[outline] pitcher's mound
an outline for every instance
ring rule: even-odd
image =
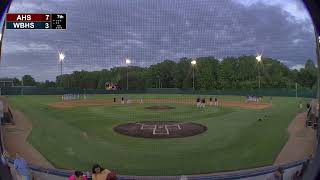
[[[154,110],[166,110],[175,109],[175,107],[167,106],[148,106],[150,107],[145,107],[145,109]]]
[[[121,134],[129,136],[137,137],[150,138],[180,138],[197,135],[202,133],[206,131],[207,127],[203,125],[197,123],[187,122],[162,121],[144,121],[142,122],[141,122],[121,124],[115,127],[114,126],[114,131]]]

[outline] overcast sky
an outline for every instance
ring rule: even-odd
[[[54,80],[59,71],[58,58],[58,50],[64,51],[66,55],[64,67],[64,73],[70,73],[76,70],[96,70],[118,66],[124,66],[124,57],[130,57],[134,65],[147,66],[159,62],[164,59],[177,60],[184,57],[214,56],[218,58],[222,58],[227,56],[254,55],[261,52],[266,56],[278,59],[291,68],[299,68],[308,59],[315,60],[315,47],[313,29],[309,16],[302,3],[298,0],[14,0],[11,7],[10,12],[21,13],[67,13],[67,30],[6,30],[4,35],[3,56],[0,68],[0,76],[19,77],[24,74],[30,74],[38,80]]]

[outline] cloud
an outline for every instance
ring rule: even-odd
[[[304,39],[295,39],[291,41],[294,43],[292,44],[298,44],[304,41],[302,40]]]
[[[41,43],[36,43],[32,42],[28,44],[23,44],[16,42],[9,42],[5,44],[3,49],[4,53],[4,54],[17,53],[27,53],[34,52],[49,51],[53,49],[52,47],[47,44]]]
[[[49,5],[42,2],[23,1],[13,1],[11,6],[10,9],[10,13],[34,13],[45,12],[49,10]]]
[[[315,46],[311,23],[305,15],[307,11],[294,0],[274,0],[270,1],[264,0],[183,0],[179,1],[165,0],[154,1],[144,0],[137,1],[125,0],[89,0],[45,0],[15,0],[11,7],[17,12],[27,11],[38,12],[63,12],[68,14],[68,29],[64,31],[55,30],[49,31],[35,31],[31,30],[21,31],[6,30],[4,36],[2,66],[9,67],[27,66],[18,72],[6,72],[10,74],[31,73],[43,80],[48,79],[54,80],[58,70],[57,51],[62,50],[66,53],[65,72],[69,73],[75,70],[94,70],[123,65],[123,57],[130,57],[135,65],[148,66],[166,59],[171,59],[176,61],[180,58],[185,57],[213,56],[221,58],[228,56],[253,55],[263,51],[264,56],[287,60],[283,62],[290,67],[304,63],[307,58],[315,59]]]
[[[281,8],[284,11],[290,14],[295,20],[300,21],[308,21],[310,20],[310,16],[306,10],[305,10],[304,6],[300,0],[233,0],[234,2],[239,3],[246,6],[259,5],[277,6]]]
[[[289,69],[294,69],[299,70],[305,67],[305,65],[303,64],[298,64],[293,66]]]

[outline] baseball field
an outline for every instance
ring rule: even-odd
[[[35,148],[51,163],[58,168],[89,170],[94,163],[99,163],[107,168],[116,170],[119,174],[142,175],[174,175],[207,173],[248,168],[272,164],[286,142],[288,138],[287,128],[289,124],[299,112],[299,102],[307,103],[307,99],[299,99],[287,97],[273,97],[271,103],[269,97],[265,97],[261,103],[245,103],[245,98],[238,96],[210,96],[217,97],[222,105],[218,106],[208,106],[209,96],[205,96],[207,104],[205,108],[197,108],[195,104],[197,95],[183,95],[131,94],[129,95],[93,95],[84,100],[61,101],[61,96],[9,96],[8,100],[14,110],[22,112],[32,123],[32,131],[28,138],[28,142]],[[128,123],[147,122],[174,122],[181,125],[185,123],[196,123],[206,127],[204,132],[192,136],[176,138],[151,138],[133,137],[116,132],[114,128],[119,125]],[[121,96],[132,99],[130,104],[120,104]],[[148,129],[154,133],[163,126],[154,126]],[[160,106],[171,107],[167,109],[155,109],[149,108]],[[166,135],[174,131],[165,125]],[[113,103],[115,97],[117,101]]]

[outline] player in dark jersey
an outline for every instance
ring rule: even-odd
[[[199,107],[201,106],[200,98],[199,96],[196,100],[196,106]]]
[[[201,107],[203,107],[204,109],[205,105],[205,98],[202,98],[201,103]]]

